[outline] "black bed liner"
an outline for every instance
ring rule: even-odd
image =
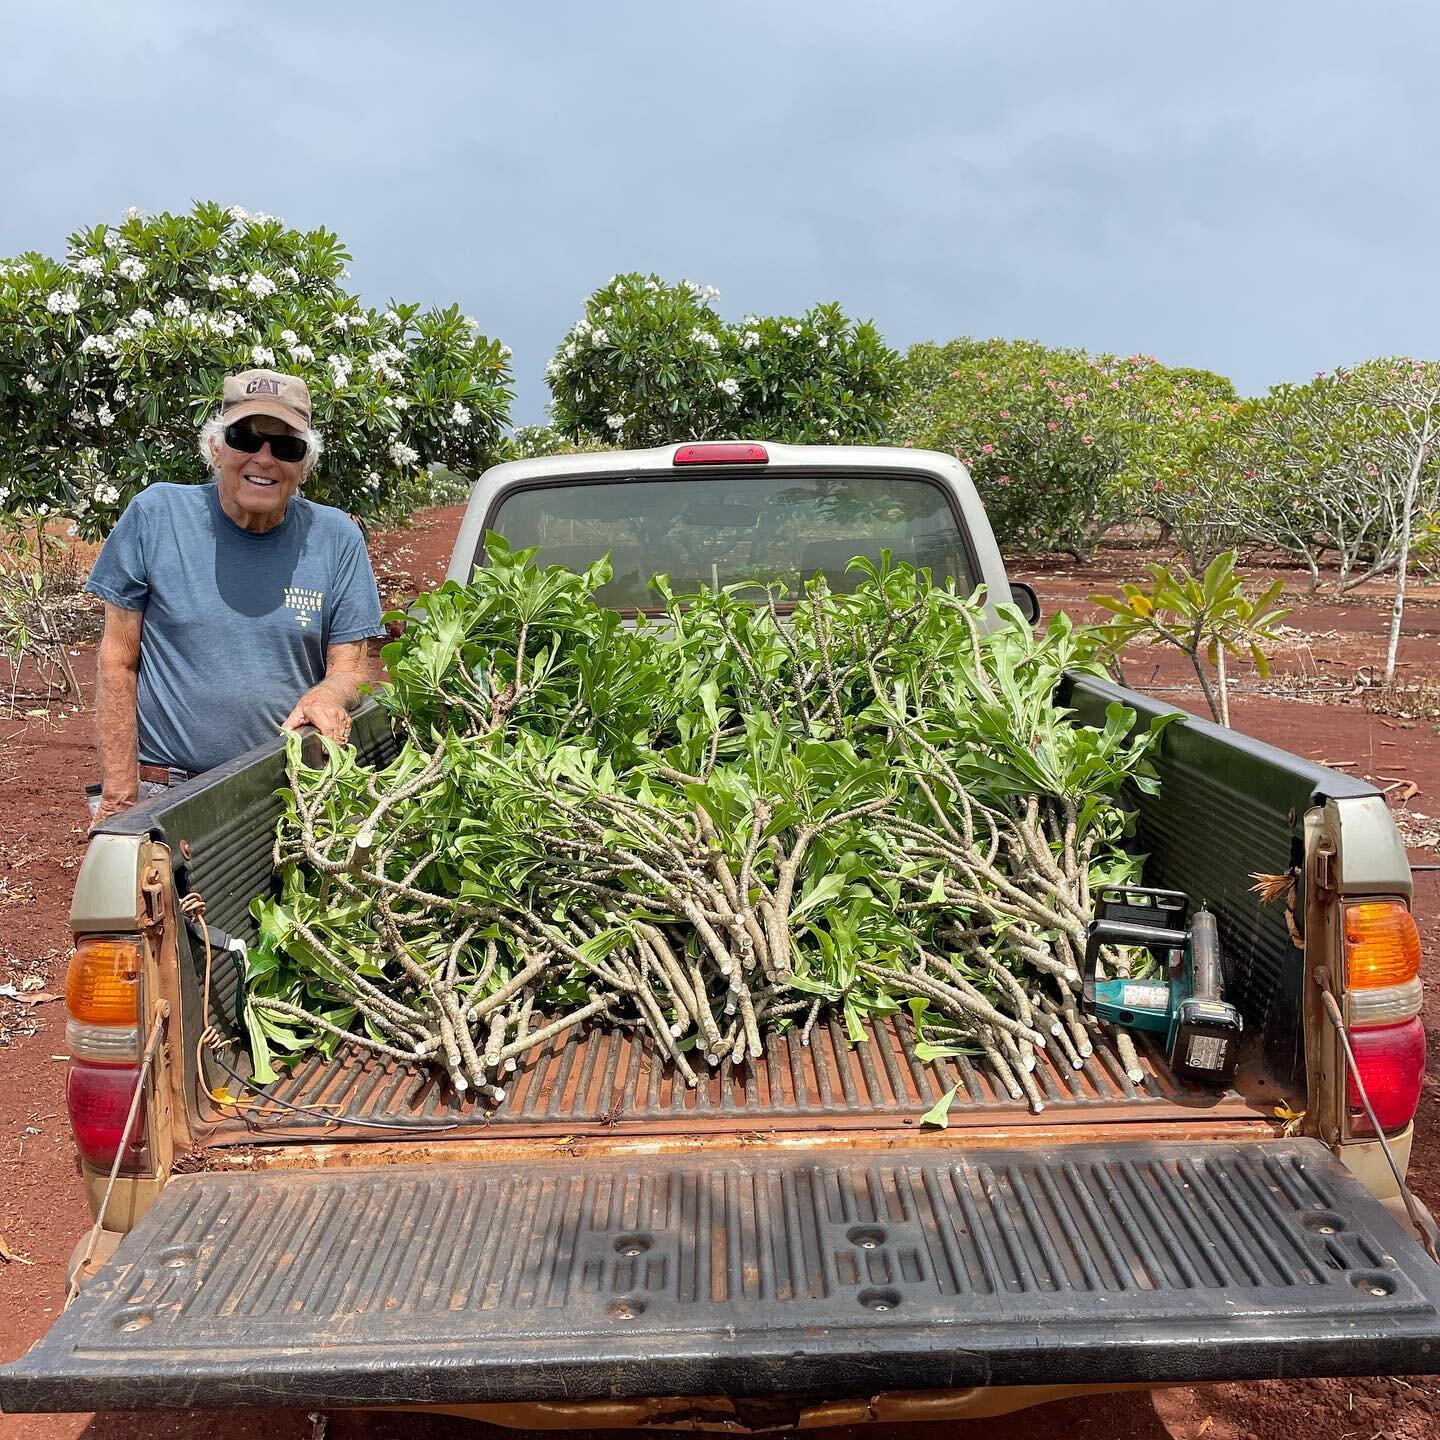
[[[1127,1383],[1433,1371],[1440,1338],[1440,1270],[1317,1141],[1268,1141],[973,1149],[957,1145],[570,1159],[525,1165],[467,1164],[176,1177],[48,1336],[0,1375],[0,1402],[7,1410],[296,1405],[456,1404],[525,1399],[818,1392],[832,1396],[979,1384]]]

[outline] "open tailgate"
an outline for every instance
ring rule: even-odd
[[[448,1163],[351,1170],[177,1176],[74,1304],[25,1357],[0,1371],[0,1406],[9,1411],[289,1405],[326,1407],[605,1397],[806,1392],[831,1396],[979,1384],[1151,1382],[1437,1370],[1440,1366],[1440,1270],[1321,1144],[1308,1141],[1140,1143],[990,1149],[951,1144],[638,1156],[601,1154],[534,1163]]]

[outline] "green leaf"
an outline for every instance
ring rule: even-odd
[[[959,1087],[958,1083],[948,1090],[921,1118],[921,1124],[944,1128],[948,1128],[948,1117],[951,1106],[958,1092]]]

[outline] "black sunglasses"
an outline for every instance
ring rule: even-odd
[[[303,437],[286,434],[272,434],[259,431],[244,422],[235,422],[226,426],[223,433],[226,445],[245,454],[257,454],[268,441],[272,455],[276,460],[293,463],[303,460],[308,451],[308,443]]]

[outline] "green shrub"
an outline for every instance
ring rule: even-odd
[[[1156,515],[1153,474],[1159,456],[1171,453],[1177,436],[1226,421],[1237,401],[1230,381],[1206,371],[1167,368],[1142,355],[1122,357],[1047,347],[1032,341],[965,339],[945,345],[923,344],[912,347],[905,360],[908,388],[895,426],[908,444],[955,453],[971,471],[1001,543],[1014,550],[1063,550],[1087,561],[1104,535],[1122,521]]]
[[[547,364],[555,429],[575,439],[633,447],[723,436],[803,443],[873,442],[885,436],[899,392],[899,357],[886,346],[872,324],[852,322],[836,304],[817,305],[799,317],[746,317],[737,325],[727,325],[712,307],[719,292],[686,280],[671,286],[654,275],[617,275],[587,299],[583,313]]]
[[[303,375],[327,447],[306,493],[366,518],[393,507],[429,464],[437,462],[474,473],[495,450],[510,401],[509,350],[482,335],[457,307],[430,310],[396,302],[382,311],[366,309],[346,287],[348,254],[333,232],[292,230],[276,218],[203,202],[187,214],[146,216],[132,210],[118,226],[99,225],[73,234],[63,262],[30,252],[0,266],[0,513],[73,515],[89,533],[104,533],[136,490],[154,481],[200,481],[207,475],[197,447],[197,425],[218,409],[224,375],[256,366]]]

